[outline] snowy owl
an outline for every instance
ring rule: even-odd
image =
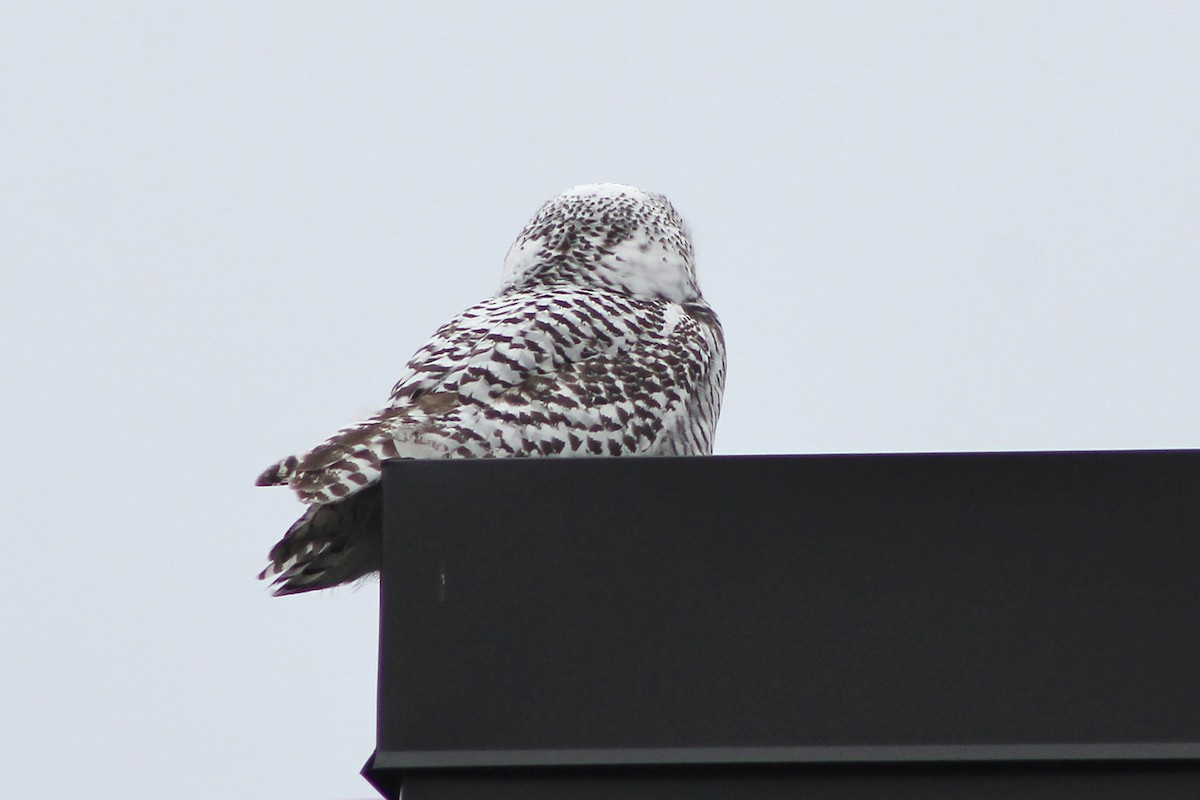
[[[259,475],[257,485],[288,485],[308,507],[269,553],[269,564],[258,578],[271,579],[276,596],[350,583],[380,569],[382,534],[381,462],[390,458],[435,458],[693,455],[710,454],[722,397],[726,367],[722,327],[697,286],[692,245],[685,223],[665,197],[616,183],[574,187],[544,204],[507,252],[499,292],[446,322],[411,359],[381,412],[341,430],[308,452],[281,460]]]

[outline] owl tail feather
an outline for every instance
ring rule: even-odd
[[[382,556],[382,488],[377,482],[344,499],[326,504],[309,506],[303,515],[294,523],[269,553],[270,564],[257,576],[261,580],[272,580],[273,595],[279,596],[327,588],[355,581],[381,569]]]

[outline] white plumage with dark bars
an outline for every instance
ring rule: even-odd
[[[694,455],[711,454],[727,368],[721,324],[699,290],[687,225],[665,197],[616,183],[576,186],[544,204],[507,252],[500,291],[445,323],[411,359],[381,412],[340,430],[313,450],[278,461],[258,476],[258,485],[289,485],[308,507],[270,552],[270,563],[259,578],[271,580],[275,594],[293,594],[351,582],[380,570],[382,528],[381,463],[388,458],[436,458]]]

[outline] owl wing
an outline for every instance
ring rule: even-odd
[[[540,455],[696,454],[710,452],[725,367],[721,324],[707,306],[635,300],[590,289],[566,301],[560,292],[526,292],[530,297],[501,296],[473,307],[442,327],[410,361],[407,374],[394,386],[388,407],[367,419],[342,429],[309,452],[278,461],[259,476],[258,485],[288,484],[306,503],[327,503],[346,497],[377,481],[385,458],[489,457]]]

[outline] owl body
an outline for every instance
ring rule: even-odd
[[[275,594],[289,594],[346,583],[378,570],[382,531],[379,479],[387,458],[438,458],[693,455],[710,454],[724,386],[725,354],[721,325],[696,285],[691,244],[683,222],[665,198],[622,185],[602,184],[574,188],[544,205],[508,252],[501,291],[450,320],[412,357],[381,412],[341,430],[309,452],[280,461],[259,475],[259,485],[288,484],[309,507],[270,553],[270,564],[259,578],[274,578]]]

